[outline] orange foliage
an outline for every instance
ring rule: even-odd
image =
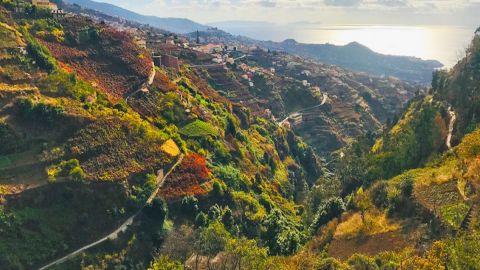
[[[167,178],[161,191],[160,190],[160,195],[168,198],[182,197],[188,195],[199,195],[206,194],[207,190],[201,185],[209,180],[210,173],[206,165],[206,159],[202,156],[195,153],[189,153],[184,159],[180,166],[174,171],[172,175]]]

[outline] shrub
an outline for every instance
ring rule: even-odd
[[[85,179],[86,175],[86,174],[81,167],[76,167],[71,170],[70,169],[69,176],[74,180],[79,181]]]
[[[231,210],[227,205],[224,210],[224,212],[221,219],[223,224],[224,224],[226,228],[230,230],[233,227],[234,223],[234,219],[233,214]]]
[[[128,108],[126,104],[122,102],[123,103],[118,103],[113,106],[114,108],[115,109],[122,112],[127,112],[128,110]]]
[[[70,179],[79,181],[85,179],[87,175],[86,174],[80,166],[80,162],[76,159],[72,159],[67,161],[62,161],[62,162],[56,165],[51,166],[47,168],[47,173],[49,182],[53,182],[56,181],[57,177],[61,176],[62,177],[70,177]]]
[[[212,188],[212,192],[211,193],[212,197],[216,199],[220,199],[223,198],[224,194],[224,192],[223,187],[221,183],[217,181],[216,180],[213,184]]]
[[[165,255],[161,255],[161,256],[155,259],[151,264],[148,270],[182,270],[184,269],[182,263],[177,261],[173,261],[169,259],[169,257]]]
[[[218,204],[214,204],[216,205],[211,206],[208,212],[208,216],[211,221],[220,219],[220,218],[222,215],[222,210]]]
[[[40,44],[32,42],[29,42],[27,46],[27,51],[30,55],[36,62],[39,67],[44,69],[48,71],[49,72],[53,71],[56,67],[56,63],[54,59],[48,54],[48,50]]]
[[[196,215],[199,209],[198,203],[198,199],[193,196],[184,196],[181,202],[182,211],[188,216],[192,216]]]
[[[355,269],[374,270],[379,269],[379,268],[375,263],[374,259],[368,257],[360,254],[354,254],[348,259],[347,263]]]
[[[208,217],[204,212],[200,212],[195,218],[195,226],[200,227],[198,228],[207,226],[208,222]]]
[[[229,187],[237,190],[245,187],[245,182],[246,180],[244,175],[236,168],[230,165],[225,165],[227,166],[221,166],[215,167],[213,172],[216,177],[224,182]]]
[[[48,124],[52,124],[62,118],[64,114],[64,109],[62,106],[42,103],[35,103],[30,99],[21,99],[17,101],[17,105],[21,116],[28,120],[36,121],[40,121]]]
[[[372,187],[370,192],[372,201],[375,206],[382,209],[388,206],[388,184],[384,182],[381,182],[377,183]]]
[[[146,212],[149,217],[159,222],[159,224],[163,224],[164,220],[165,220],[168,213],[168,208],[166,203],[163,199],[156,197],[148,207],[146,208]]]

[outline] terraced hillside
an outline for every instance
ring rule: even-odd
[[[414,85],[391,78],[377,78],[358,73],[352,73],[337,67],[324,65],[286,54],[265,52],[261,50],[253,51],[251,56],[241,60],[234,71],[238,78],[250,73],[254,74],[251,80],[253,86],[249,87],[250,94],[254,96],[257,103],[261,108],[270,110],[279,121],[290,115],[297,113],[303,115],[291,120],[294,130],[320,153],[326,153],[351,143],[353,138],[368,133],[379,133],[383,126],[393,121],[406,102],[422,89]],[[248,86],[249,81],[244,78],[243,83]],[[326,102],[322,102],[326,96]]]
[[[76,16],[56,20],[50,13],[19,0],[0,2],[1,26],[7,46],[2,52],[8,61],[2,63],[0,97],[0,240],[0,269],[34,269],[53,261],[105,236],[131,217],[140,208],[158,187],[156,173],[166,171],[184,153],[184,160],[165,182],[156,199],[135,218],[132,225],[114,241],[108,241],[57,267],[61,269],[80,269],[88,266],[98,268],[105,263],[115,268],[131,264],[148,265],[153,258],[152,251],[160,249],[174,228],[186,226],[197,232],[209,229],[209,224],[219,224],[220,220],[206,214],[212,209],[231,214],[223,226],[240,238],[248,236],[270,244],[284,254],[295,252],[304,240],[303,224],[299,226],[302,198],[296,196],[295,190],[307,191],[306,181],[313,182],[319,175],[318,163],[311,149],[290,131],[269,120],[253,116],[241,105],[234,105],[220,95],[195,71],[182,67],[179,71],[157,68],[151,85],[147,80],[151,74],[151,59],[147,53],[135,45],[131,36],[85,18]],[[263,236],[264,224],[273,212],[280,214],[288,223],[274,234],[296,234],[292,243],[272,243],[269,236]],[[167,203],[171,210],[167,217],[162,209]],[[20,4],[26,12],[16,13],[14,8]],[[148,240],[136,242],[143,235]],[[140,86],[146,87],[145,91],[137,91]]]

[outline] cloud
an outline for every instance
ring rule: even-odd
[[[352,6],[356,6],[363,2],[362,0],[325,0],[324,3],[329,6],[336,6],[341,7],[341,6],[345,7]]]
[[[271,8],[276,7],[277,3],[276,2],[272,0],[268,1],[266,0],[262,0],[264,1],[258,1],[257,4],[262,7],[266,7]]]
[[[376,3],[379,5],[383,6],[392,7],[404,7],[408,5],[408,4],[406,0],[378,0]]]

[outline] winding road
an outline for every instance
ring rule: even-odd
[[[123,223],[115,230],[109,234],[102,238],[94,242],[80,248],[68,254],[63,257],[52,262],[38,269],[40,270],[44,270],[48,268],[62,263],[76,256],[84,251],[101,243],[107,240],[111,240],[116,239],[121,232],[125,232],[142,210],[148,205],[152,202],[161,187],[162,187],[165,180],[174,169],[180,164],[183,159],[183,153],[169,171],[165,174],[163,173],[163,169],[159,170],[157,174],[157,184],[155,189],[147,200],[140,209]]]
[[[328,98],[328,95],[325,93],[323,93],[323,99],[321,103],[317,105],[300,110],[292,113],[286,117],[286,118],[279,122],[277,123],[280,125],[284,124],[290,118],[297,114],[299,114],[306,111],[319,107],[323,106],[326,102]]]

